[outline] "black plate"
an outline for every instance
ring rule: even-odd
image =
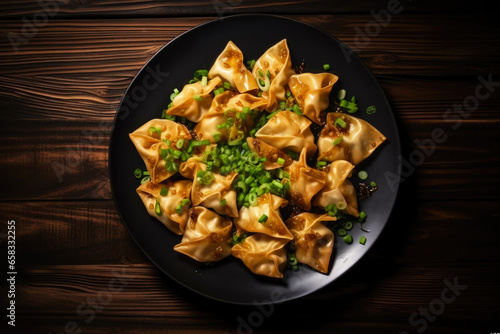
[[[139,72],[127,90],[116,115],[110,141],[109,156],[109,166],[111,186],[117,210],[124,224],[138,245],[157,267],[174,280],[199,294],[221,301],[239,304],[261,304],[291,300],[311,293],[334,281],[356,263],[371,247],[383,229],[389,217],[396,198],[398,185],[390,185],[386,180],[386,176],[396,177],[399,173],[400,143],[395,121],[389,104],[381,88],[372,74],[356,55],[344,56],[351,50],[332,36],[314,27],[297,21],[270,15],[235,15],[203,24],[179,36],[160,49]],[[148,214],[136,192],[139,183],[132,173],[137,168],[146,168],[127,135],[150,119],[161,117],[161,111],[170,103],[169,96],[175,87],[181,89],[199,68],[209,69],[230,39],[242,50],[246,60],[255,59],[283,38],[287,39],[294,66],[306,61],[306,72],[323,72],[322,64],[330,64],[331,72],[339,76],[339,82],[335,85],[333,94],[341,88],[347,89],[348,96],[356,95],[359,107],[356,116],[367,120],[382,132],[388,139],[361,167],[369,173],[370,179],[379,185],[379,190],[370,198],[361,202],[359,208],[367,213],[368,219],[364,227],[371,233],[363,233],[357,226],[351,230],[354,242],[349,246],[337,238],[330,273],[326,275],[315,271],[302,264],[297,272],[287,272],[282,280],[271,279],[255,275],[248,270],[239,259],[230,257],[212,267],[202,265],[173,250],[174,245],[180,242],[181,237],[172,233]],[[368,240],[365,246],[357,243],[362,233],[366,235]],[[371,105],[376,105],[376,113],[369,115],[364,111]]]

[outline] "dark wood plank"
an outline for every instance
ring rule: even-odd
[[[68,322],[88,333],[116,332],[116,328],[127,328],[126,332],[151,331],[157,332],[200,333],[227,332],[243,332],[245,325],[264,333],[283,331],[302,334],[304,330],[322,333],[332,332],[350,333],[369,328],[375,333],[398,332],[405,330],[415,331],[422,325],[409,323],[411,314],[429,306],[435,299],[440,300],[442,291],[447,288],[446,281],[465,287],[452,303],[444,304],[445,311],[437,315],[432,322],[427,322],[430,333],[482,333],[486,330],[493,330],[495,313],[494,308],[499,297],[495,277],[500,273],[498,268],[478,268],[474,274],[464,273],[463,268],[447,266],[436,270],[418,266],[398,268],[384,275],[375,283],[370,283],[365,271],[357,273],[358,277],[349,274],[320,292],[294,302],[262,308],[222,304],[194,295],[184,289],[178,289],[148,265],[114,265],[82,266],[40,266],[27,269],[19,286],[17,299],[20,328],[48,332],[62,332]],[[289,321],[307,316],[307,323]],[[453,296],[448,289],[445,297]]]
[[[387,10],[388,0],[381,0],[359,1],[347,3],[343,1],[312,0],[306,1],[276,1],[270,2],[259,0],[254,0],[176,1],[165,2],[154,0],[141,1],[131,0],[116,2],[110,2],[102,0],[96,1],[46,1],[24,0],[20,1],[7,0],[0,3],[0,18],[20,18],[25,17],[29,19],[38,13],[45,13],[51,17],[62,18],[103,17],[159,17],[213,15],[222,16],[245,13],[298,14],[324,14],[353,13]],[[488,1],[482,0],[476,2],[474,6],[470,5],[469,1],[464,0],[454,1],[448,0],[437,3],[430,0],[422,0],[417,3],[412,3],[408,1],[401,1],[400,5],[405,12],[421,12],[425,11],[442,12],[487,12],[492,9]]]
[[[361,34],[374,19],[366,15],[349,15],[295,16],[293,17],[325,30],[353,48],[375,74],[398,74],[424,76],[472,75],[498,73],[500,61],[495,55],[500,53],[500,36],[496,20],[488,15],[476,16],[458,15],[454,16],[432,15],[427,16],[405,15],[394,17],[391,23],[367,39],[362,41]],[[23,43],[11,43],[8,38],[0,40],[0,71],[4,76],[63,75],[70,77],[77,75],[88,76],[89,71],[97,75],[106,74],[114,76],[132,75],[163,45],[181,33],[201,23],[209,21],[213,18],[164,19],[83,20],[77,21],[55,20],[42,27]],[[20,22],[7,21],[0,26],[2,34],[17,33],[20,37],[23,32]],[[467,20],[467,25],[455,24]]]
[[[65,199],[111,199],[111,193],[108,175],[108,144],[111,126],[111,121],[94,119],[54,120],[4,120],[0,124],[3,141],[0,152],[2,159],[0,174],[10,176],[4,182],[0,199],[21,200],[44,199],[58,200]],[[403,181],[409,184],[416,182],[415,197],[421,199],[482,199],[491,200],[499,198],[498,186],[500,177],[497,172],[500,159],[498,140],[498,127],[500,123],[499,119],[479,120],[464,120],[458,130],[454,130],[440,120],[409,119],[400,124],[403,147],[401,159],[403,163]],[[443,129],[446,140],[439,144],[432,141],[432,131],[438,128]],[[469,136],[474,132],[480,132],[482,136]]]
[[[420,201],[411,199],[411,189],[402,188],[401,198],[397,203],[387,226],[380,239],[368,254],[363,268],[372,268],[375,272],[377,267],[425,265],[429,268],[439,268],[444,265],[458,267],[462,264],[474,265],[480,262],[489,263],[496,263],[500,261],[500,248],[492,252],[491,245],[495,243],[500,231],[498,216],[497,201]],[[121,221],[111,200],[105,201],[58,201],[14,202],[0,203],[0,210],[7,219],[14,219],[18,228],[16,236],[18,262],[24,266],[57,265],[128,264],[150,263],[132,240]],[[0,224],[5,232],[7,221],[3,220]],[[408,212],[412,207],[419,208],[413,212]],[[369,220],[365,227],[369,229]],[[370,236],[368,232],[367,237],[370,243]],[[406,205],[411,200],[412,205]],[[27,219],[32,216],[37,219]]]
[[[127,88],[134,75],[113,76],[105,74],[97,74],[91,77],[87,75],[75,75],[71,77],[55,73],[51,73],[43,76],[0,76],[0,107],[2,111],[0,118],[24,119],[47,119],[99,118],[112,119]],[[477,75],[472,77],[435,79],[403,76],[379,76],[378,79],[384,90],[395,112],[401,120],[411,119],[432,120],[439,120],[444,118],[445,112],[456,104],[463,104],[464,99],[475,94],[476,88],[481,84],[479,76],[488,80],[488,75]],[[498,115],[497,109],[500,104],[500,95],[494,86],[495,91],[486,99],[480,101],[480,106],[471,114],[470,119],[495,119]],[[500,76],[493,76],[491,81],[500,82]]]

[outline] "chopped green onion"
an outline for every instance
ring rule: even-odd
[[[220,88],[214,90],[213,92],[215,96],[220,94],[224,92],[224,87],[220,87]]]
[[[201,83],[202,86],[206,86],[208,84],[208,80],[207,76],[203,75],[205,76],[202,76]]]
[[[337,233],[341,236],[343,236],[347,234],[346,230],[342,228],[338,229]]]
[[[358,178],[362,180],[366,180],[368,177],[368,173],[366,171],[362,170],[363,171],[359,171],[358,174]]]
[[[367,240],[365,236],[361,236],[359,242],[360,244],[365,245],[366,241]]]
[[[353,226],[352,222],[348,221],[343,224],[344,228],[344,229],[349,230],[351,230]]]
[[[283,165],[285,163],[285,159],[284,159],[280,157],[280,158],[277,159],[277,163],[281,165]]]
[[[321,168],[327,165],[327,161],[317,161],[316,166],[317,168]]]
[[[144,177],[141,181],[141,185],[142,184],[149,182],[151,179],[151,177],[150,176],[148,176]]]
[[[182,207],[183,206],[188,205],[190,204],[190,200],[186,198],[185,200],[184,198],[181,202]]]
[[[282,184],[278,181],[277,180],[273,180],[272,183],[272,185],[276,186],[277,188],[281,189],[283,188],[283,184]]]
[[[330,65],[328,64],[324,64],[323,67],[324,70],[327,71],[330,69]]]
[[[227,204],[226,199],[222,199],[219,203],[220,206],[226,206]]]
[[[347,204],[344,202],[338,202],[336,205],[339,210],[345,210],[347,208]]]
[[[134,176],[138,179],[140,179],[143,175],[142,170],[138,168],[134,171]]]
[[[372,114],[376,112],[376,107],[373,105],[369,106],[366,110],[367,115],[368,114]]]
[[[351,244],[353,240],[351,235],[349,234],[348,234],[344,236],[343,239],[345,243],[350,244]]]
[[[363,222],[365,221],[367,216],[366,213],[365,214],[362,210],[359,214],[358,222],[359,220],[359,222]]]
[[[345,99],[346,94],[346,90],[344,89],[340,89],[338,92],[337,97],[339,101]]]
[[[183,138],[179,138],[176,143],[176,147],[179,149],[181,149],[184,145],[184,140]]]
[[[263,223],[267,221],[268,220],[268,216],[266,214],[262,214],[258,221],[259,223]]]
[[[335,120],[334,126],[337,126],[338,125],[343,128],[346,128],[347,125],[346,122],[339,117]]]
[[[155,211],[155,213],[159,216],[163,215],[162,214],[162,212],[160,204],[158,200],[156,200]]]
[[[264,77],[264,72],[260,69],[259,68],[257,72],[260,77]]]
[[[335,146],[339,144],[343,139],[343,137],[341,136],[339,137],[333,141],[333,146]]]
[[[248,66],[250,70],[250,71],[254,69],[253,68],[256,62],[255,60],[249,60],[251,61],[247,61]]]
[[[160,195],[162,196],[166,196],[168,193],[168,188],[166,187],[162,187],[160,191]]]
[[[373,181],[371,182],[370,183],[370,187],[375,188],[373,187],[377,187],[377,184]]]
[[[217,141],[221,141],[222,137],[222,134],[218,132],[214,133],[213,132],[212,136],[214,140],[214,141],[219,142]]]
[[[156,134],[161,135],[161,128],[159,127],[150,127],[148,130],[149,134],[152,135],[154,133],[158,133]]]
[[[204,99],[199,95],[194,95],[192,96],[195,101],[201,101]]]
[[[257,193],[250,193],[248,197],[248,201],[251,206],[256,207],[258,204],[258,198],[256,194]]]
[[[292,111],[297,114],[301,116],[302,115],[304,114],[301,111],[301,109],[299,105],[298,104],[294,104],[292,108]]]
[[[264,79],[262,79],[258,78],[257,82],[260,90],[263,92],[267,92],[269,90],[270,86],[270,80],[268,76],[264,76]]]

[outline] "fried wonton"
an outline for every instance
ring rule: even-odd
[[[247,141],[249,148],[253,151],[260,157],[265,157],[266,159],[263,163],[264,168],[267,170],[271,170],[283,167],[292,163],[292,158],[284,151],[276,148],[257,138],[251,137],[247,137]],[[283,159],[283,162],[280,164],[278,159]]]
[[[233,172],[227,175],[222,175],[216,172],[206,171],[207,165],[200,161],[199,157],[191,157],[186,162],[182,163],[179,170],[180,174],[185,177],[193,180],[191,194],[191,201],[193,206],[201,205],[205,207],[214,209],[217,213],[233,217],[238,217],[237,200],[237,192],[232,186],[234,179],[238,174]],[[211,173],[213,179],[210,184],[200,183],[198,173],[200,172]]]
[[[295,98],[304,115],[317,124],[324,124],[325,120],[325,111],[328,107],[330,103],[330,93],[334,84],[337,82],[338,78],[336,75],[329,73],[319,73],[315,74],[311,73],[303,73],[299,74],[293,75],[289,78],[288,84],[291,92]]]
[[[289,193],[293,203],[303,210],[308,211],[311,207],[311,198],[322,189],[325,184],[326,173],[322,171],[309,167],[306,160],[306,150],[305,147],[302,151],[298,160],[283,168],[290,176],[290,186]]]
[[[209,72],[207,77],[210,79],[219,77],[228,82],[231,86],[236,88],[241,93],[250,93],[255,94],[258,90],[258,85],[253,75],[245,66],[242,51],[230,40],[226,46],[226,47],[218,57]]]
[[[282,219],[279,208],[286,205],[287,201],[280,197],[270,193],[266,193],[258,197],[258,206],[241,207],[239,213],[239,217],[232,219],[237,229],[255,233],[262,233],[277,238],[291,240],[293,237],[286,227]],[[264,214],[267,217],[264,221],[260,222],[259,221]]]
[[[153,119],[144,124],[129,135],[130,138],[144,162],[153,182],[158,183],[172,176],[177,171],[168,171],[166,168],[166,161],[163,157],[163,152],[170,147],[164,142],[169,139],[171,145],[175,145],[179,139],[187,140],[191,140],[191,135],[186,127],[178,123],[164,119]]]
[[[265,102],[265,101],[258,97],[248,94],[236,94],[231,91],[227,91],[216,96],[213,101],[210,109],[195,127],[194,130],[199,140],[204,140],[208,139],[214,144],[216,141],[213,134],[220,134],[220,140],[227,140],[231,134],[229,129],[225,127],[220,128],[216,127],[225,123],[228,117],[234,117],[236,113],[241,112],[245,106],[253,110],[260,110]],[[247,117],[245,121],[236,118],[238,122],[242,122],[240,130],[245,131],[253,126],[253,121],[251,117]]]
[[[309,128],[311,121],[307,118],[290,111],[285,110],[276,113],[273,117],[271,117],[265,125],[256,132],[255,137],[263,141],[272,146],[282,150],[289,149],[295,152],[300,153],[305,148],[308,156],[310,156],[316,152],[317,148],[314,142],[314,136]]]
[[[246,267],[250,269],[253,273],[270,277],[278,278],[282,278],[285,267],[287,262],[286,251],[284,247],[289,240],[286,239],[274,238],[268,235],[259,233],[249,236],[241,243],[232,247],[232,255],[242,260]]]
[[[330,164],[326,179],[326,183],[323,189],[318,193],[313,202],[313,205],[319,207],[324,208],[330,204],[334,204],[345,213],[355,217],[359,217],[358,205],[356,191],[353,185],[348,178],[351,175],[354,165],[344,160],[337,160]]]
[[[332,217],[327,214],[322,215],[313,213],[307,213],[303,212],[298,215],[294,216],[285,222],[294,236],[294,242],[296,249],[296,253],[297,261],[308,265],[314,269],[326,274],[329,268],[329,264],[333,248],[334,236],[331,230],[324,225],[325,222],[332,221],[336,221],[336,217]]]
[[[253,68],[252,73],[255,78],[264,82],[267,90],[263,91],[262,95],[267,101],[267,105],[264,109],[271,113],[277,109],[279,101],[283,101],[286,100],[286,88],[288,83],[288,79],[295,73],[292,68],[290,53],[286,39],[282,40],[267,50],[256,62]]]
[[[335,112],[332,112],[327,115],[326,125],[321,132],[317,143],[319,151],[319,155],[318,160],[334,161],[339,160],[346,160],[356,165],[366,159],[380,144],[386,140],[386,137],[373,126],[367,122],[363,120],[347,114]]]
[[[171,231],[179,235],[183,234],[187,218],[187,209],[183,209],[180,213],[176,211],[176,208],[182,200],[189,199],[190,195],[192,181],[188,180],[179,180],[175,181],[167,180],[157,184],[150,181],[140,185],[137,189],[138,194],[145,206],[149,214],[161,222]]]
[[[230,219],[201,206],[190,208],[188,215],[188,220],[185,227],[185,231],[181,242],[174,247],[175,251],[182,253],[200,262],[216,262],[221,260],[231,254],[231,244],[227,241],[231,238],[232,232],[232,224]]]
[[[190,84],[186,84],[178,95],[173,99],[171,107],[165,111],[167,115],[176,115],[184,117],[193,122],[199,122],[203,116],[209,109],[212,103],[212,97],[211,93],[221,81],[221,79],[217,77],[208,81],[208,83],[204,86],[200,81]]]

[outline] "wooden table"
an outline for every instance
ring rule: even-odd
[[[484,1],[353,1],[185,1],[65,1],[3,0],[0,4],[0,153],[2,182],[0,197],[2,269],[7,274],[7,230],[15,225],[15,298],[8,296],[11,285],[2,280],[2,333],[286,333],[471,333],[486,334],[500,331],[500,254],[498,245],[500,238],[499,202],[500,196],[500,27],[494,8]],[[164,275],[141,252],[123,226],[113,203],[108,174],[108,142],[112,121],[121,98],[135,74],[160,47],[188,29],[221,16],[239,13],[269,13],[285,15],[324,29],[354,49],[379,80],[392,105],[402,140],[403,176],[397,205],[381,238],[362,261],[338,281],[316,293],[296,301],[266,307],[225,305],[192,293]],[[9,305],[15,299],[15,327],[8,325]]]

